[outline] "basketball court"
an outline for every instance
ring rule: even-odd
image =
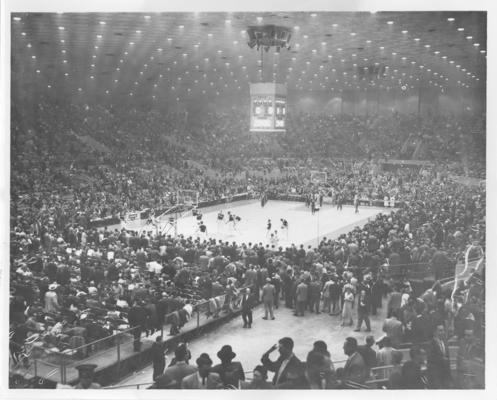
[[[340,211],[334,206],[326,204],[312,216],[310,208],[302,202],[271,200],[262,208],[259,200],[244,200],[200,209],[202,220],[207,228],[207,235],[201,234],[198,228],[199,222],[190,210],[177,221],[177,234],[202,238],[211,237],[220,240],[241,243],[258,243],[271,244],[267,229],[268,218],[272,222],[271,233],[277,235],[279,239],[276,245],[283,246],[294,244],[316,245],[323,237],[334,238],[353,229],[354,227],[363,225],[380,213],[388,213],[393,210],[373,207],[360,207],[357,215],[353,206],[346,206]],[[164,217],[155,227],[142,221],[133,221],[126,224],[127,229],[140,231],[144,230],[148,231],[157,229],[171,235],[175,235],[175,229],[168,221],[170,215]],[[235,227],[228,223],[228,211],[241,218]],[[287,219],[289,227],[287,231],[282,228],[281,219]],[[220,224],[217,219],[219,211],[223,212],[224,218]]]

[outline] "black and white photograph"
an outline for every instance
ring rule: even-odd
[[[224,9],[186,5],[177,9],[142,8],[116,10],[43,6],[19,11],[11,0],[3,16],[5,117],[2,187],[2,289],[4,370],[1,375],[9,394],[21,394],[27,389],[91,389],[115,398],[130,392],[145,398],[163,390],[332,390],[335,397],[346,390],[426,390],[479,391],[483,397],[495,379],[485,369],[494,359],[487,348],[486,300],[487,218],[487,181],[495,180],[495,170],[487,169],[487,33],[488,8],[481,2],[457,2],[458,8],[419,8],[407,1],[403,9],[362,5],[333,9],[333,4],[309,6],[228,3]]]

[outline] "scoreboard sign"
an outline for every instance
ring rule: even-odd
[[[285,121],[286,113],[286,86],[282,84],[272,83],[254,83],[250,85],[251,106],[250,115],[250,132],[286,132],[286,127]]]

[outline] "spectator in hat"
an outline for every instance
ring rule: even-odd
[[[253,378],[251,382],[240,381],[240,389],[245,390],[269,390],[274,389],[273,385],[269,382],[267,382],[267,370],[263,365],[259,365],[254,368],[253,373]]]
[[[224,345],[221,349],[217,354],[218,358],[222,361],[211,369],[212,372],[219,374],[225,388],[239,388],[239,382],[245,380],[245,376],[243,368],[241,363],[237,361],[232,361],[236,356],[232,349],[231,345]]]
[[[57,312],[60,308],[60,306],[58,302],[58,296],[56,292],[56,290],[58,286],[56,283],[53,283],[48,286],[48,290],[45,294],[44,298],[45,302],[45,306],[44,311],[49,313],[53,313]]]
[[[98,389],[102,387],[98,384],[93,382],[94,378],[94,371],[98,365],[92,364],[83,364],[76,367],[78,371],[79,375],[79,381],[74,388],[77,389]]]
[[[208,354],[202,353],[196,361],[198,368],[197,372],[187,376],[182,379],[181,384],[181,389],[221,389],[223,385],[219,374],[211,372],[212,362]]]
[[[174,363],[165,369],[164,373],[156,378],[154,386],[158,389],[180,389],[182,380],[186,376],[196,373],[197,369],[196,367],[188,364],[189,351],[185,343],[181,343],[176,348],[174,352],[175,356]]]

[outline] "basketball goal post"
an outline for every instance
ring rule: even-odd
[[[182,189],[177,191],[177,203],[178,205],[182,205],[189,208],[196,208],[198,205],[199,196],[199,192],[194,190],[184,190]]]
[[[326,172],[318,171],[311,171],[311,173],[310,180],[312,184],[321,185],[322,185],[326,184],[327,180],[327,174]]]

